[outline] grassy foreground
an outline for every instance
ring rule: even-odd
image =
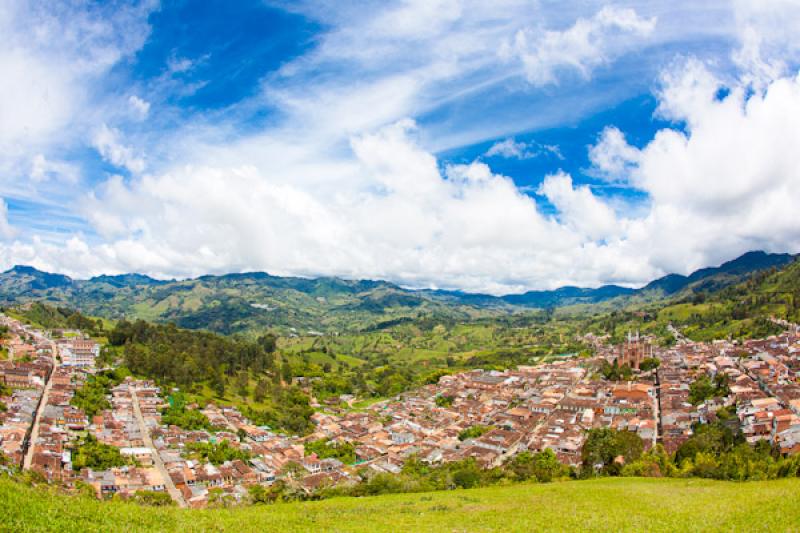
[[[134,504],[97,502],[87,499],[54,495],[0,479],[0,531],[232,531],[238,533],[252,531],[350,531],[367,532],[390,531],[782,531],[800,531],[800,479],[739,483],[701,480],[618,478],[539,485],[524,485],[420,494],[405,494],[366,498],[343,498],[314,502],[202,511],[140,507]]]

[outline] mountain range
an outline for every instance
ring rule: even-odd
[[[501,296],[441,290],[411,290],[386,281],[350,280],[328,277],[314,278],[280,277],[258,272],[206,276],[184,280],[158,280],[142,274],[104,275],[85,280],[77,280],[61,274],[43,272],[29,266],[16,266],[0,275],[0,302],[10,305],[36,301],[75,308],[86,314],[112,319],[139,318],[156,321],[171,321],[182,327],[210,330],[228,334],[271,328],[284,331],[319,332],[372,329],[422,317],[455,320],[495,317],[532,310],[604,303],[606,307],[623,307],[631,303],[680,298],[698,292],[713,292],[742,281],[755,272],[782,267],[795,260],[797,256],[753,251],[715,267],[704,268],[687,276],[671,274],[655,280],[638,289],[607,285],[596,288],[566,287]]]

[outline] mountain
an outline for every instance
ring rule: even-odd
[[[595,289],[591,289],[568,286],[550,291],[529,291],[523,294],[502,296],[502,300],[510,304],[531,307],[556,307],[578,303],[596,303],[620,296],[634,294],[636,290],[613,285],[606,285]]]
[[[133,273],[134,274],[112,275],[104,275],[93,277],[88,281],[99,284],[107,284],[113,287],[119,288],[126,287],[130,287],[142,285],[156,285],[170,282],[155,279],[145,275]]]
[[[158,280],[141,274],[105,275],[85,280],[75,280],[63,275],[43,272],[29,266],[16,266],[0,275],[0,302],[14,304],[38,300],[75,308],[86,314],[112,319],[137,318],[163,322],[174,322],[180,327],[211,330],[223,333],[251,333],[271,328],[285,332],[348,331],[382,328],[425,317],[441,321],[462,321],[502,316],[533,310],[583,304],[591,306],[599,303],[616,308],[640,301],[682,298],[698,292],[710,293],[741,282],[753,273],[783,266],[795,259],[792,255],[751,252],[717,267],[701,269],[687,276],[672,274],[656,280],[639,289],[608,285],[597,288],[564,287],[549,291],[531,291],[517,295],[495,296],[443,290],[409,290],[381,280],[346,280],[329,277],[314,278],[280,277],[261,272],[208,275],[188,280]]]
[[[704,268],[696,271],[687,276],[671,274],[653,281],[638,291],[640,293],[659,293],[666,296],[676,294],[688,288],[694,291],[714,291],[739,282],[741,278],[753,272],[782,267],[794,261],[796,256],[789,254],[768,254],[762,251],[751,251],[735,259],[724,263],[717,267]]]
[[[40,271],[33,267],[18,265],[0,275],[0,294],[13,296],[22,295],[36,291],[45,291],[49,289],[68,287],[72,285],[73,280],[67,276],[59,274],[53,274]]]

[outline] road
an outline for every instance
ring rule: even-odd
[[[687,338],[676,328],[670,323],[667,328],[674,337],[678,345],[684,344],[688,342]]]
[[[154,465],[159,471],[164,480],[168,492],[174,501],[176,501],[180,507],[186,507],[186,503],[181,492],[177,489],[172,480],[160,457],[159,453],[153,443],[148,429],[143,418],[136,393],[136,391],[132,389],[131,393],[134,412],[140,428],[145,445],[152,450]]]
[[[658,371],[656,368],[655,375],[655,383],[654,381],[656,395],[653,400],[655,426],[655,432],[653,438],[652,446],[655,447],[661,437],[662,424],[661,423],[661,404],[660,383],[658,375]]]
[[[31,467],[34,454],[35,444],[38,438],[39,434],[41,417],[46,406],[53,381],[52,377],[58,367],[57,347],[53,344],[53,369],[49,375],[39,402],[36,413],[25,456],[23,462],[23,469],[26,470]]]

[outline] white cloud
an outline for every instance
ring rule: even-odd
[[[180,74],[190,71],[197,65],[197,61],[194,61],[188,58],[183,58],[172,55],[167,59],[167,72],[169,75]]]
[[[561,223],[591,240],[606,240],[624,233],[623,221],[618,220],[612,208],[593,194],[589,187],[585,185],[574,187],[571,176],[561,172],[553,175],[546,176],[537,193],[543,195],[557,208]]]
[[[135,95],[131,95],[128,100],[130,107],[133,112],[135,117],[140,120],[144,119],[148,116],[151,104],[147,101]]]
[[[541,144],[534,141],[529,142],[517,141],[513,138],[508,138],[501,141],[496,142],[488,149],[484,155],[488,157],[493,157],[497,156],[506,158],[523,159],[529,159],[541,156],[550,156],[562,160],[564,159],[559,147],[555,145]]]
[[[741,33],[740,72],[724,79],[732,92],[724,101],[717,98],[721,78],[700,61],[683,62],[667,72],[657,93],[660,116],[682,126],[664,129],[640,149],[630,145],[621,130],[608,126],[588,155],[600,179],[637,188],[645,199],[633,214],[619,198],[601,196],[562,173],[546,176],[533,199],[484,162],[449,166],[436,159],[429,118],[419,130],[411,119],[510,79],[523,87],[524,97],[552,92],[556,108],[570,71],[589,77],[594,69],[659,37],[647,3],[630,10],[611,7],[576,16],[566,4],[555,21],[528,2],[481,2],[402,2],[374,15],[371,10],[330,4],[318,48],[264,78],[262,93],[221,114],[194,120],[156,139],[157,148],[169,154],[168,163],[158,161],[123,122],[159,99],[152,92],[119,95],[120,121],[88,108],[81,94],[137,43],[110,45],[86,83],[70,69],[63,85],[67,100],[52,117],[31,114],[36,143],[20,127],[5,136],[26,147],[25,170],[39,185],[56,181],[63,154],[38,145],[62,134],[91,141],[107,162],[132,171],[133,178],[111,177],[91,192],[81,211],[98,235],[75,236],[60,244],[34,237],[0,244],[0,264],[26,263],[75,275],[135,271],[171,277],[256,269],[281,274],[385,278],[415,286],[439,286],[495,292],[608,282],[640,283],[670,271],[686,272],[754,248],[800,251],[796,215],[798,174],[792,156],[798,152],[798,80],[767,67],[781,58],[780,46],[749,15]],[[471,134],[504,139],[490,148],[485,157],[559,156],[553,147],[504,137],[516,130],[503,123],[504,130]],[[264,131],[242,137],[232,116],[266,106],[280,111]],[[59,62],[25,45],[19,59],[9,53],[6,60],[22,69],[33,55],[46,67]],[[191,70],[194,62],[175,57],[158,81]],[[507,36],[522,35],[505,48],[510,62],[498,65],[496,51]],[[21,71],[14,76],[40,87],[40,76]],[[762,80],[758,94],[748,97],[747,85]],[[0,214],[0,235],[10,235],[6,218]],[[537,207],[543,196],[556,212]],[[560,83],[559,90],[535,88]],[[531,84],[520,79],[520,65]],[[73,49],[68,60],[81,60]]]
[[[797,29],[800,25],[800,3],[796,0],[772,0],[768,2],[755,2],[744,0],[735,0],[733,4],[740,47],[733,55],[734,62],[739,66],[744,84],[751,85],[758,90],[762,90],[770,82],[788,72],[788,65],[797,62],[800,57],[800,44],[797,39]]]
[[[800,229],[794,208],[800,200],[800,171],[793,157],[800,149],[800,138],[794,133],[800,120],[800,78],[788,77],[776,79],[766,86],[763,93],[749,94],[744,87],[733,87],[724,99],[715,98],[720,83],[708,69],[696,61],[691,60],[665,75],[665,86],[660,95],[660,108],[665,115],[686,124],[686,133],[675,129],[663,129],[640,151],[622,142],[615,148],[631,184],[648,194],[652,207],[648,215],[631,227],[625,246],[648,256],[665,269],[695,267],[720,261],[748,250],[762,248],[774,251],[800,251]]]
[[[90,247],[93,255],[87,264],[76,242],[68,255],[42,244],[15,252],[29,251],[40,264],[57,264],[60,270],[142,271],[169,276],[256,269],[282,274],[385,278],[414,286],[442,286],[481,291],[503,292],[567,284],[594,285],[604,282],[641,283],[667,272],[688,270],[721,261],[751,249],[800,251],[800,230],[795,216],[800,179],[793,155],[800,151],[794,129],[800,121],[800,81],[794,77],[774,80],[763,94],[752,95],[735,87],[726,99],[713,98],[719,83],[703,66],[693,62],[667,74],[659,98],[664,114],[686,124],[686,130],[663,129],[641,151],[627,144],[619,130],[608,129],[601,138],[610,153],[592,159],[605,170],[622,168],[630,185],[647,194],[648,202],[637,217],[618,215],[613,200],[599,197],[564,173],[548,176],[537,191],[556,209],[554,216],[545,215],[531,198],[483,162],[442,168],[436,158],[419,145],[417,127],[408,120],[350,138],[350,155],[317,152],[313,166],[307,163],[308,153],[262,137],[252,150],[262,153],[268,163],[255,165],[227,164],[224,150],[213,152],[205,164],[175,166],[170,171],[126,181],[114,177],[98,190],[86,211],[106,243]],[[238,161],[247,145],[237,145],[230,161]]]
[[[16,229],[11,226],[8,220],[8,208],[6,202],[2,199],[0,199],[0,239],[8,239],[12,238],[17,235]]]
[[[37,154],[32,160],[30,176],[34,182],[41,182],[51,180],[59,181],[74,184],[80,179],[80,171],[75,165],[61,161],[48,160],[43,154]]]
[[[118,167],[125,168],[134,173],[141,173],[145,168],[145,163],[143,159],[135,153],[134,149],[124,144],[119,140],[120,132],[114,128],[110,128],[104,123],[95,133],[92,138],[92,145],[106,161]]]
[[[84,2],[53,2],[37,0],[11,0],[0,3],[0,71],[2,75],[0,86],[0,195],[58,209],[60,213],[69,214],[86,192],[79,166],[89,134],[98,123],[126,107],[124,100],[107,90],[106,83],[110,70],[141,47],[150,31],[146,16],[158,5],[152,0],[110,6]]]
[[[562,70],[573,70],[585,78],[589,78],[592,70],[606,62],[631,36],[640,37],[649,35],[656,26],[656,17],[646,19],[642,18],[632,9],[607,6],[598,11],[592,18],[580,18],[569,28],[563,31],[550,30],[544,31],[530,29],[520,30],[515,34],[513,41],[506,42],[500,50],[500,57],[507,61],[519,61],[523,67],[529,82],[537,87],[557,83],[557,73]]]
[[[4,83],[0,84],[0,146],[6,147],[35,144],[51,140],[52,136],[80,117],[79,112],[87,103],[89,88],[120,59],[138,49],[149,31],[145,18],[153,8],[152,2],[144,2],[129,7],[115,8],[110,12],[76,4],[57,4],[32,0],[4,2],[0,10],[0,69],[4,75]]]
[[[628,144],[623,133],[617,128],[613,126],[607,126],[602,132],[598,143],[590,147],[589,158],[592,164],[591,173],[604,181],[616,184],[626,184],[629,180],[630,173],[634,168],[639,159],[639,151]]]
[[[94,225],[103,231],[107,244],[96,248],[97,256],[113,271],[139,270],[166,275],[182,275],[256,268],[279,274],[335,274],[351,277],[385,277],[417,286],[440,285],[499,291],[524,288],[526,279],[546,271],[563,271],[553,283],[566,279],[571,271],[560,262],[565,253],[589,240],[541,214],[531,198],[521,193],[509,178],[494,174],[485,164],[450,166],[442,173],[435,158],[416,144],[414,123],[404,121],[352,139],[353,167],[334,184],[338,191],[282,182],[277,176],[254,167],[180,167],[160,176],[145,176],[128,183],[114,177],[101,189],[88,209]]]

